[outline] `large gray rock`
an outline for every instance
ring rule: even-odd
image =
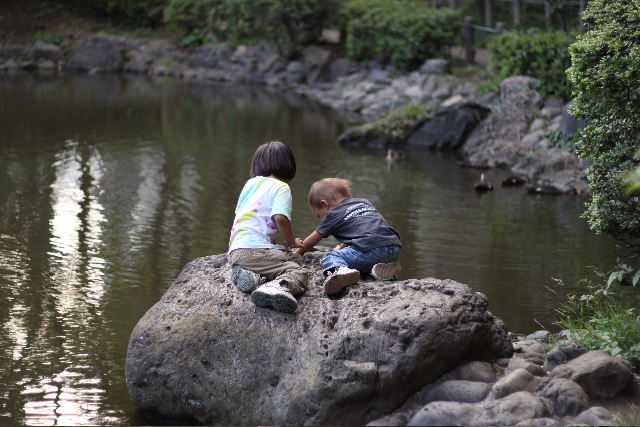
[[[490,364],[486,362],[476,361],[472,361],[457,368],[454,373],[454,378],[458,380],[473,381],[477,382],[492,383],[496,382],[496,375]]]
[[[352,127],[339,136],[338,144],[342,146],[371,147],[404,146],[437,150],[454,150],[461,146],[466,137],[485,115],[490,111],[476,103],[465,103],[442,109],[432,116],[409,124],[405,124],[403,131],[396,134],[383,133],[374,127],[367,126],[365,131],[361,126]],[[365,98],[360,102],[366,102]]]
[[[215,68],[218,61],[216,45],[208,44],[206,45],[198,46],[191,51],[188,57],[187,63],[190,67],[194,67]]]
[[[432,402],[419,410],[409,422],[408,426],[464,426],[469,425],[470,421],[480,412],[480,408],[456,402]]]
[[[543,366],[543,370],[547,373],[550,372],[557,367],[565,363],[568,359],[566,355],[558,348],[554,348],[547,354],[547,358]]]
[[[523,420],[546,417],[551,415],[547,407],[541,398],[525,391],[521,391],[510,395],[502,399],[485,404],[480,412],[474,416],[469,425],[474,426],[512,426]]]
[[[467,137],[483,118],[489,113],[488,109],[477,104],[473,103],[465,103],[450,107],[440,111],[431,119],[426,121],[413,132],[406,141],[406,145],[437,150],[454,150],[460,147],[465,141]]]
[[[492,389],[491,385],[485,383],[479,382],[460,380],[453,380],[440,383],[429,389],[425,392],[421,399],[423,405],[436,401],[454,401],[466,403],[475,403],[484,400]]]
[[[592,407],[578,415],[574,420],[575,425],[602,426],[613,426],[617,424],[616,421],[612,415],[607,409],[601,407]]]
[[[124,66],[124,71],[133,73],[144,74],[149,73],[150,65],[153,61],[153,57],[147,53],[134,50],[128,52],[128,59]]]
[[[525,391],[533,392],[539,384],[535,382],[534,375],[524,369],[516,369],[496,382],[493,386],[493,396],[499,399],[514,393]]]
[[[574,102],[573,100],[563,106],[561,119],[559,127],[560,131],[566,136],[570,135],[587,126],[587,124],[575,118],[570,114],[569,109]]]
[[[400,407],[408,397],[467,359],[485,359],[510,356],[512,350],[504,323],[487,311],[487,298],[467,286],[448,280],[427,279],[392,282],[363,281],[329,298],[323,290],[320,262],[323,251],[313,251],[303,257],[310,276],[309,288],[299,299],[299,308],[294,314],[287,314],[253,305],[248,295],[237,290],[230,280],[230,268],[225,254],[200,258],[186,265],[172,286],[138,323],[131,336],[126,359],[126,381],[132,400],[140,408],[158,418],[219,425],[361,425],[390,413]]]
[[[99,34],[88,39],[74,51],[67,65],[67,69],[80,71],[103,72],[109,72],[122,71],[125,60],[126,43],[123,38],[110,36]]]
[[[33,46],[31,52],[31,56],[33,60],[37,61],[41,61],[48,60],[56,62],[64,58],[64,54],[61,48],[57,45],[50,43],[45,43],[38,39]]]
[[[451,72],[451,66],[448,60],[437,58],[427,59],[420,68],[419,72],[423,74],[431,74],[435,75],[440,74],[447,74]]]
[[[539,341],[535,339],[525,339],[521,340],[514,344],[514,352],[525,353],[523,354],[534,353],[545,353],[545,345]]]
[[[545,372],[541,367],[534,363],[519,357],[513,357],[509,362],[507,369],[509,371],[514,371],[520,369],[524,369],[530,373],[535,376],[544,376]]]
[[[329,50],[316,46],[307,46],[302,50],[304,64],[306,73],[306,81],[309,83],[325,82],[331,80],[331,75],[329,66],[329,62],[331,57],[331,53]]]
[[[528,154],[528,150],[520,145],[519,143],[529,130],[530,125],[533,121],[535,111],[545,103],[536,91],[527,91],[525,92],[516,92],[508,98],[499,111],[493,113],[483,120],[481,124],[475,128],[462,147],[463,152],[471,162],[485,163],[492,167],[511,168]]]
[[[554,414],[561,416],[572,416],[581,412],[589,406],[590,402],[589,398],[582,388],[576,383],[570,380],[559,378],[547,378],[537,388],[535,394],[550,401],[553,406]]]
[[[18,60],[25,60],[31,57],[31,47],[24,45],[9,45],[5,46],[0,46],[0,60],[11,60],[9,59]]]
[[[530,89],[535,89],[536,85],[540,83],[540,80],[532,77],[526,76],[515,76],[504,79],[501,83],[500,90],[501,96],[501,100],[503,104],[507,101],[507,99],[515,94],[522,92],[528,91]]]
[[[573,381],[580,385],[582,388],[591,399],[606,398],[613,398],[621,392],[633,378],[633,374],[630,370],[628,364],[622,359],[611,356],[601,351],[591,351],[554,369],[549,375],[551,378],[565,378]]]

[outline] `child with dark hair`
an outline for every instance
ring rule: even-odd
[[[253,156],[250,168],[250,177],[240,194],[231,231],[228,256],[232,269],[232,278],[237,287],[244,292],[251,292],[251,299],[254,304],[261,306],[270,306],[279,311],[292,312],[296,310],[298,305],[293,295],[304,292],[308,282],[308,272],[302,268],[302,256],[283,249],[288,248],[302,248],[302,240],[294,237],[291,224],[292,196],[288,183],[293,179],[296,173],[296,162],[292,151],[285,143],[274,141],[259,146]],[[276,244],[275,236],[278,232],[285,238],[284,248]]]
[[[308,201],[313,213],[322,220],[317,229],[303,241],[303,247],[298,249],[297,253],[302,255],[319,243],[321,239],[333,235],[341,243],[333,251],[326,254],[322,260],[325,290],[329,294],[335,293],[347,286],[357,283],[361,279],[361,274],[370,275],[379,280],[391,280],[402,269],[398,261],[401,245],[399,234],[395,229],[389,226],[381,214],[365,199],[352,197],[349,181],[337,178],[326,178],[313,184],[309,192]]]

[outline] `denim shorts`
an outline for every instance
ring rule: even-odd
[[[373,266],[379,263],[388,263],[396,260],[399,258],[401,246],[395,245],[388,245],[379,247],[366,252],[361,252],[351,247],[347,247],[343,249],[327,253],[322,260],[323,272],[335,267],[344,266],[357,270],[366,275],[370,273]]]

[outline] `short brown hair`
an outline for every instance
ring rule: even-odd
[[[350,181],[339,178],[325,178],[316,182],[311,186],[308,198],[309,207],[320,207],[321,200],[336,200],[338,195],[345,197],[352,197],[350,189]]]
[[[296,174],[296,162],[292,151],[289,146],[282,142],[278,141],[272,141],[261,145],[257,148],[251,160],[250,173],[251,178],[258,176],[274,176],[281,179],[292,180]]]

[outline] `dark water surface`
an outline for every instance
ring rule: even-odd
[[[410,152],[407,160],[388,165],[381,151],[341,150],[334,141],[348,125],[337,114],[294,95],[271,93],[260,88],[194,84],[117,76],[0,76],[0,425],[151,424],[131,403],[123,376],[128,338],[137,321],[160,298],[184,265],[194,258],[225,252],[237,197],[248,176],[248,161],[261,142],[278,139],[292,145],[299,169],[291,185],[294,196],[293,224],[296,235],[303,238],[319,224],[306,205],[307,188],[316,180],[329,175],[352,179],[355,196],[368,198],[400,232],[403,241],[401,278],[432,276],[460,281],[489,296],[490,310],[504,320],[511,331],[527,333],[543,328],[554,329],[555,310],[569,289],[558,289],[552,278],[559,278],[571,284],[590,274],[589,265],[611,267],[616,259],[612,240],[589,231],[585,220],[579,218],[586,198],[573,196],[551,197],[527,196],[522,189],[497,189],[492,193],[478,196],[472,187],[480,172],[458,168],[454,153]],[[507,172],[493,170],[487,176],[496,184]]]

